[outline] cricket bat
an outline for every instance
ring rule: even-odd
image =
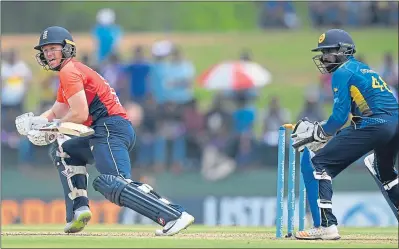
[[[70,122],[64,122],[59,124],[55,123],[50,123],[43,127],[38,130],[42,131],[57,132],[59,133],[81,137],[89,136],[93,134],[94,134],[94,130],[91,128],[81,124],[78,124]]]

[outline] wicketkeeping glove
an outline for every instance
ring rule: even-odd
[[[293,140],[293,148],[298,149],[300,152],[304,150],[305,146],[311,143],[317,142],[320,143],[324,143],[328,141],[328,136],[324,131],[319,122],[313,122],[309,121],[306,117],[297,122],[292,134],[291,133],[291,137]],[[320,147],[320,145],[314,144],[315,147]]]
[[[328,141],[329,136],[323,129],[321,125],[322,124],[318,122],[314,122],[315,127],[313,135],[314,139],[319,142],[323,142],[323,143]]]

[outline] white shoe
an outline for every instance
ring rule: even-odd
[[[339,235],[337,226],[335,225],[331,225],[333,226],[325,227],[317,227],[309,229],[304,231],[300,231],[296,232],[295,236],[297,239],[308,240],[336,240],[340,239],[340,235]]]
[[[166,224],[162,230],[158,228],[155,232],[155,236],[172,236],[178,233],[182,230],[187,228],[189,226],[194,222],[194,217],[186,212],[182,212],[182,215],[176,220],[171,221]]]
[[[77,209],[76,209],[74,213],[74,217],[72,221],[67,223],[65,227],[64,228],[64,232],[67,233],[76,233],[82,231],[90,220],[92,216],[92,214],[88,206],[83,206]]]

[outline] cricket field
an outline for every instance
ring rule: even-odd
[[[275,239],[275,228],[255,227],[210,227],[195,225],[179,234],[172,237],[155,237],[154,232],[157,226],[103,225],[89,225],[83,233],[69,235],[62,233],[62,225],[40,225],[36,226],[16,225],[2,226],[1,248],[179,248],[258,248],[340,248],[344,247],[349,248],[357,247],[366,248],[398,248],[398,227],[384,228],[340,228],[342,239],[337,241],[300,241],[293,239]]]

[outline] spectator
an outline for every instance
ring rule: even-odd
[[[263,127],[261,140],[259,144],[259,149],[257,155],[257,159],[259,163],[263,166],[273,166],[277,164],[277,157],[275,156],[278,152],[278,144],[279,130],[280,126],[286,123],[290,123],[290,114],[288,110],[280,106],[280,101],[277,96],[273,96],[270,101],[263,116]],[[289,136],[286,136],[286,144],[288,149]]]
[[[251,100],[255,100],[258,96],[259,92],[258,89],[254,88],[250,88],[248,89],[244,89],[240,91],[243,92],[244,92],[246,97]],[[247,62],[252,62],[253,60],[253,58],[250,50],[244,49],[241,52],[240,57],[240,61]],[[240,94],[239,92],[238,94]]]
[[[233,146],[236,151],[236,158],[238,166],[249,165],[254,162],[254,153],[256,145],[255,138],[253,132],[254,124],[256,115],[256,111],[254,107],[249,106],[247,101],[248,99],[245,94],[246,93],[242,93],[237,95],[238,100],[237,101],[238,105],[236,110],[232,113],[233,119],[233,135],[234,137]]]
[[[140,127],[141,123],[142,125],[144,114],[143,109],[141,106],[134,102],[127,102],[124,104],[124,108],[125,108],[130,122],[132,123],[133,127]]]
[[[252,61],[252,56],[251,51],[247,49],[243,49],[240,54],[240,60],[245,62],[248,61]]]
[[[266,27],[283,28],[291,28],[289,29],[295,28],[299,26],[299,20],[296,14],[295,8],[292,1],[268,1],[266,2],[262,2],[263,6],[261,16],[261,26],[265,28]]]
[[[397,24],[398,8],[397,10],[398,3],[396,2],[380,1],[375,1],[377,2],[372,2],[370,7],[372,15],[372,19],[371,20],[372,24],[374,24],[386,26],[395,25],[395,20]]]
[[[320,121],[324,120],[324,113],[319,101],[319,91],[313,87],[312,86],[305,90],[305,104],[303,109],[299,115],[298,114],[297,120],[299,120],[306,117],[307,118],[312,121],[316,121],[320,122]]]
[[[359,23],[360,22],[359,17],[361,12],[359,10],[360,5],[358,2],[352,1],[346,1],[345,3],[346,5],[344,10],[346,15],[346,23],[351,26],[357,26]]]
[[[174,173],[180,173],[183,168],[183,164],[185,159],[186,153],[186,144],[184,135],[185,131],[184,124],[182,118],[182,109],[178,107],[177,103],[169,102],[165,102],[164,104],[158,107],[159,128],[155,144],[156,166],[156,171],[162,171],[165,167],[170,162],[172,166],[171,169]],[[168,156],[169,147],[171,151],[171,157]]]
[[[360,2],[356,2],[355,1],[356,5],[355,9],[357,10],[357,17],[358,21],[361,26],[365,26],[369,25],[372,17],[371,15],[370,8],[372,1],[358,1]],[[355,10],[352,10],[352,12],[356,12]]]
[[[157,128],[158,117],[157,106],[155,101],[151,95],[148,95],[144,100],[142,104],[143,111],[143,118],[140,126],[135,127],[137,132],[137,133],[141,134],[137,138],[137,163],[140,168],[146,168],[151,166],[155,164],[155,157],[156,159],[155,150],[155,146],[157,134]],[[161,161],[161,168],[164,168]]]
[[[134,48],[134,52],[132,61],[125,67],[125,72],[127,75],[128,87],[129,95],[129,99],[130,99],[140,104],[144,103],[146,97],[148,97],[149,85],[148,81],[150,73],[151,66],[149,62],[145,59],[144,50],[142,46],[138,46]]]
[[[157,42],[153,44],[152,51],[153,60],[150,72],[150,92],[154,99],[157,105],[163,104],[166,100],[165,91],[166,93],[166,80],[168,76],[168,68],[169,64],[166,60],[168,55],[170,54],[172,48],[172,44],[168,41],[160,41],[162,42]]]
[[[25,98],[29,88],[32,77],[32,73],[29,67],[25,62],[18,58],[17,52],[13,49],[11,49],[5,54],[3,64],[2,62],[1,71],[2,86],[1,99],[2,119],[3,123],[2,128],[8,131],[15,131],[15,125],[14,123],[15,117],[23,113],[24,109],[23,107]]]
[[[29,169],[31,165],[33,153],[33,148],[27,138],[20,139],[15,128],[15,117],[24,113],[24,101],[32,79],[32,72],[26,63],[18,58],[17,50],[11,49],[4,54],[4,60],[1,67],[1,78],[2,82],[1,103],[2,119],[1,117],[2,129],[2,142],[6,142],[12,149],[18,147],[19,165],[22,169]]]
[[[328,7],[324,2],[310,1],[308,4],[310,17],[314,26],[317,28],[319,28],[325,25],[326,23],[326,19],[325,15],[328,8]]]
[[[280,100],[277,96],[272,97],[265,114],[263,124],[263,141],[266,145],[270,146],[277,147],[278,143],[278,134],[279,128],[282,124],[289,123],[291,119],[290,114],[288,110],[280,106]]]
[[[332,75],[330,74],[321,74],[319,77],[320,94],[320,100],[324,103],[329,103],[332,101],[333,97],[331,89],[331,85]]]
[[[255,119],[255,108],[251,107],[247,105],[247,98],[244,92],[240,94],[237,94],[236,99],[237,97],[237,109],[233,112],[232,117],[233,115],[233,132],[236,134],[241,134],[249,132],[252,132],[253,127]]]
[[[100,74],[106,79],[108,83],[115,91],[118,96],[120,96],[123,90],[122,80],[123,66],[122,66],[118,55],[114,53],[112,53],[105,62],[99,69],[100,70]]]
[[[218,95],[216,96],[215,96],[213,100],[213,104],[210,110],[206,113],[205,117],[205,121],[206,129],[209,138],[212,138],[217,136],[223,130],[230,134],[231,130],[232,124],[232,119],[230,114],[226,111],[223,105],[223,100],[222,96]]]
[[[198,165],[199,161],[200,161],[202,148],[205,141],[205,117],[198,108],[197,101],[194,99],[188,103],[183,113],[183,119],[185,127],[186,133],[185,135],[186,139],[187,154],[186,152],[187,159],[191,162]]]
[[[171,55],[171,59],[168,66],[168,74],[165,87],[167,99],[172,102],[177,103],[180,107],[185,104],[193,100],[193,81],[195,74],[195,69],[192,62],[188,60],[183,58],[183,55],[181,49],[175,46],[173,50]]]
[[[285,26],[290,29],[294,29],[299,27],[300,25],[300,20],[297,15],[293,1],[284,1],[283,3],[282,1],[284,8],[284,14],[283,18]]]
[[[107,9],[102,9],[98,11],[97,16],[97,22],[92,31],[94,37],[97,42],[97,63],[100,64],[104,62],[111,54],[116,52],[122,35],[122,31],[119,25],[115,25],[115,12],[111,9],[105,8]]]
[[[257,98],[259,93],[258,89],[256,88],[248,88],[250,89],[231,90],[227,90],[223,91],[224,96],[238,100],[237,96],[240,95],[245,95],[245,96],[249,101],[249,99],[253,100]],[[239,56],[239,60],[243,62],[251,62],[252,60],[252,55],[250,50],[248,49],[243,49],[240,54]]]
[[[392,26],[397,27],[398,27],[398,14],[399,8],[398,10],[399,5],[398,1],[392,1],[394,2],[389,2],[390,8],[390,14],[389,12],[390,18],[390,22]]]
[[[345,8],[345,3],[335,2],[322,2],[310,1],[309,4],[309,12],[313,25],[317,28],[323,27],[329,25],[329,26],[333,25],[337,28],[343,24],[342,22],[344,13],[343,12]]]
[[[207,140],[202,152],[201,165],[201,172],[204,178],[211,181],[216,181],[225,178],[235,170],[236,164],[234,158],[236,154],[236,149],[233,148],[231,140],[231,129],[232,119],[230,114],[225,110],[222,95],[217,95],[213,100],[213,104],[211,108],[205,116],[205,121],[207,133],[208,133]]]
[[[379,70],[379,72],[384,80],[389,86],[393,91],[396,98],[397,98],[398,93],[399,89],[398,77],[398,64],[395,64],[394,61],[392,53],[388,52],[384,54],[384,57],[383,64]]]
[[[56,98],[58,86],[59,86],[59,77],[53,72],[49,72],[41,83],[41,87],[40,94],[41,92],[40,102],[41,100],[40,106],[41,112],[51,109],[49,108],[53,105]]]

